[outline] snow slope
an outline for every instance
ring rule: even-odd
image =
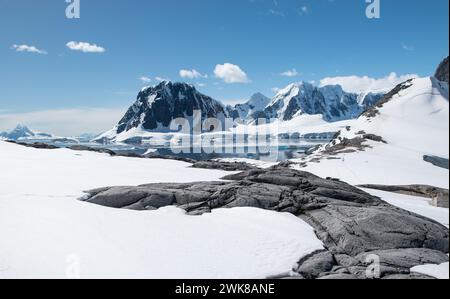
[[[449,171],[434,166],[422,160],[424,155],[433,155],[445,158],[449,158],[449,113],[448,84],[441,82],[432,77],[413,79],[408,88],[401,91],[379,109],[379,114],[374,117],[363,116],[350,122],[351,130],[341,129],[341,137],[351,139],[357,136],[360,131],[382,137],[388,144],[370,141],[366,143],[373,148],[351,153],[341,153],[331,159],[323,159],[318,163],[310,162],[304,170],[323,176],[330,176],[338,178],[352,184],[385,184],[389,185],[408,184],[426,184],[445,188],[449,188]],[[319,150],[315,155],[309,157],[309,159],[321,157],[323,153]]]
[[[438,265],[432,265],[432,264],[417,266],[411,269],[412,272],[415,272],[427,275],[434,277],[438,279],[444,279],[448,280],[450,276],[449,275],[449,264],[450,266],[449,262]]]
[[[322,115],[313,115],[304,114],[297,116],[291,120],[286,121],[276,120],[268,124],[255,126],[241,125],[231,131],[240,134],[247,132],[255,132],[270,133],[270,135],[285,134],[283,133],[292,134],[298,133],[303,136],[303,135],[315,133],[319,134],[324,133],[335,133],[339,131],[352,123],[352,120],[348,120],[333,122],[328,122],[324,120]]]
[[[103,154],[65,150],[40,150],[18,146],[0,141],[0,278],[242,278],[261,278],[288,272],[301,257],[323,247],[310,226],[298,218],[291,215],[249,208],[218,210],[203,216],[188,216],[180,209],[169,207],[155,211],[141,212],[112,209],[85,203],[77,200],[86,189],[115,185],[133,185],[156,182],[183,182],[220,179],[225,172],[189,168],[189,164],[177,161],[112,157]]]

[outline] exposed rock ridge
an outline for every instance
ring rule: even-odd
[[[280,166],[267,169],[254,169],[224,177],[232,182],[202,182],[187,184],[152,184],[133,187],[109,187],[88,191],[88,195],[83,199],[87,202],[111,207],[138,210],[150,210],[174,204],[192,215],[198,215],[218,208],[253,207],[282,212],[291,213],[303,219],[314,228],[319,239],[323,241],[327,250],[301,260],[294,270],[303,278],[366,278],[366,271],[368,264],[367,255],[374,254],[380,257],[381,265],[380,276],[384,278],[426,278],[418,274],[410,273],[409,268],[427,263],[439,264],[448,261],[449,243],[448,229],[437,222],[392,206],[373,196],[357,188],[333,179],[323,179],[309,173],[297,171]]]

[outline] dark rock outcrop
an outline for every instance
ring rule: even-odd
[[[441,63],[436,71],[435,76],[438,80],[449,83],[449,57],[446,57]]]
[[[410,79],[396,86],[393,90],[386,94],[374,105],[365,110],[360,116],[364,116],[368,118],[372,118],[378,115],[379,113],[379,109],[383,107],[384,105],[390,101],[397,95],[402,91],[407,89],[411,87],[412,85],[413,79]]]
[[[92,152],[103,153],[108,154],[112,156],[116,156],[117,155],[114,151],[103,148],[94,148],[82,145],[74,145],[67,148],[76,151],[88,151]]]
[[[229,171],[244,171],[252,169],[256,169],[256,167],[250,165],[244,162],[233,162],[213,161],[199,161],[194,163],[192,166],[194,168],[211,169]]]
[[[296,270],[297,274],[298,273],[303,277],[307,279],[315,279],[319,277],[322,273],[326,273],[332,270],[336,263],[333,256],[330,252],[326,251],[322,251],[320,252],[315,252],[303,258],[298,262],[299,266]]]
[[[392,192],[402,194],[422,197],[429,198],[433,200],[433,205],[437,207],[449,208],[449,190],[432,186],[426,185],[403,185],[399,186],[391,185],[360,185],[359,187],[363,188],[379,190],[388,192]]]
[[[364,278],[367,266],[364,254],[371,253],[379,255],[383,265],[382,276],[393,275],[410,275],[408,267],[412,267],[430,262],[437,263],[448,261],[449,243],[449,233],[447,228],[432,220],[394,207],[359,189],[337,180],[323,179],[306,172],[302,172],[279,166],[268,169],[253,169],[225,177],[229,182],[202,182],[186,184],[152,184],[135,187],[114,187],[91,190],[83,200],[90,203],[112,207],[139,210],[150,210],[170,205],[175,205],[186,210],[191,216],[207,213],[216,208],[253,207],[282,212],[289,212],[303,219],[314,228],[317,236],[324,244],[328,251],[315,253],[301,260],[296,269],[301,276],[307,278]]]
[[[445,254],[439,251],[422,248],[411,248],[407,249],[403,249],[387,250],[367,252],[361,254],[355,257],[361,265],[371,260],[371,256],[378,256],[380,263],[381,276],[400,274],[410,274],[410,269],[420,264],[440,264],[448,262],[448,256]]]
[[[449,170],[449,159],[447,158],[443,158],[435,156],[425,155],[423,158],[425,162],[427,162],[432,164],[435,166],[445,169]]]
[[[6,142],[15,144],[20,145],[26,147],[40,149],[58,149],[59,147],[52,145],[51,145],[44,143],[37,142],[33,143],[27,143],[19,142],[11,140],[6,140]]]
[[[156,86],[144,89],[138,94],[136,102],[130,107],[118,124],[115,129],[116,133],[119,134],[140,127],[148,131],[167,132],[171,132],[170,125],[173,119],[181,118],[192,119],[195,110],[200,111],[202,120],[209,118],[215,118],[222,120],[230,115],[224,105],[208,96],[204,95],[197,91],[195,87],[191,85],[183,83],[174,83],[165,81]]]

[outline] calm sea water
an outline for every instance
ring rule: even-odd
[[[158,155],[169,157],[178,157],[191,159],[199,161],[205,160],[229,158],[241,158],[258,160],[272,162],[278,162],[285,161],[289,159],[300,158],[304,156],[307,150],[319,144],[323,144],[328,142],[328,140],[307,140],[303,139],[289,140],[280,140],[275,145],[271,145],[263,148],[259,148],[255,146],[235,146],[234,148],[212,147],[203,148],[200,152],[191,148],[176,147],[174,150],[168,146],[131,145],[125,144],[103,144],[84,142],[77,143],[69,142],[54,142],[51,140],[40,140],[26,140],[27,143],[41,142],[64,148],[76,145],[82,145],[94,148],[105,148],[123,154],[127,154],[131,153],[141,155],[147,153],[152,153]]]

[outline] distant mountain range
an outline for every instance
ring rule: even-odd
[[[194,109],[202,112],[202,120],[209,118],[224,120],[225,118],[238,119],[247,124],[253,124],[257,118],[274,119],[284,122],[293,120],[303,116],[311,116],[322,119],[325,124],[354,119],[358,118],[361,114],[382,101],[384,94],[367,92],[359,94],[347,92],[339,85],[333,85],[318,87],[306,82],[293,83],[281,90],[271,99],[260,93],[254,94],[247,102],[233,106],[227,106],[216,100],[199,92],[194,86],[189,84],[165,81],[155,86],[142,89],[139,93],[136,100],[114,128],[97,137],[86,135],[72,139],[86,141],[91,139],[98,142],[114,142],[118,140],[139,139],[140,136],[150,133],[174,133],[170,126],[173,119],[182,118],[192,121]],[[51,134],[35,132],[20,124],[13,131],[0,133],[0,138],[14,140],[31,139],[58,138]],[[439,81],[448,82],[448,68],[449,62],[447,57],[437,69],[435,76]]]
[[[194,110],[202,110],[202,120],[209,118],[215,118],[221,120],[226,118],[239,119],[248,124],[254,123],[256,119],[276,119],[287,121],[302,115],[322,115],[325,122],[332,122],[356,118],[364,111],[382,98],[383,94],[376,93],[358,94],[345,92],[341,86],[327,86],[319,88],[305,82],[292,84],[279,92],[271,99],[260,93],[256,93],[245,103],[232,106],[226,106],[220,102],[208,96],[201,93],[192,85],[184,83],[176,83],[165,81],[153,87],[149,87],[140,91],[135,102],[128,110],[120,121],[113,129],[98,137],[96,141],[115,141],[117,135],[124,134],[132,130],[139,131],[165,133],[172,132],[170,125],[172,120],[178,118],[192,119]]]
[[[315,115],[322,114],[325,121],[332,122],[343,120],[356,118],[364,111],[373,105],[381,99],[384,95],[378,93],[358,94],[345,92],[340,85],[327,86],[319,88],[305,82],[300,82],[288,86],[277,94],[263,111],[266,118],[274,118],[287,121],[304,114]]]
[[[26,138],[51,138],[55,137],[51,134],[39,132],[35,132],[31,130],[26,126],[19,124],[12,130],[8,132],[0,132],[0,138],[17,141],[18,140]]]
[[[34,142],[46,141],[66,143],[71,143],[88,142],[95,138],[95,137],[99,135],[89,134],[83,134],[79,136],[75,137],[62,137],[53,135],[53,134],[34,131],[26,126],[21,124],[19,124],[12,130],[8,132],[0,132],[0,139],[15,141]]]

